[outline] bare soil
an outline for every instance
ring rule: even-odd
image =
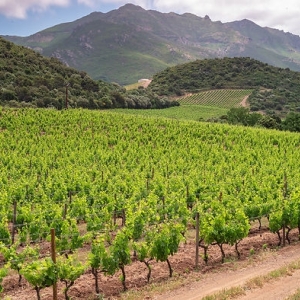
[[[150,84],[152,80],[148,79],[144,79],[146,80],[141,81],[141,86],[144,86],[142,87],[147,88],[149,84]]]
[[[237,258],[234,247],[225,246],[226,262],[222,264],[220,251],[218,246],[211,246],[209,250],[209,260],[206,266],[200,257],[198,270],[195,266],[195,253],[194,230],[188,232],[187,242],[182,244],[177,254],[169,258],[175,274],[170,278],[166,262],[151,262],[152,272],[150,283],[147,283],[147,270],[144,264],[134,261],[130,265],[125,267],[128,292],[123,292],[122,285],[120,281],[120,272],[112,276],[101,275],[100,286],[102,290],[103,299],[151,299],[160,300],[175,299],[190,300],[200,299],[205,296],[232,287],[242,285],[251,278],[264,274],[295,261],[300,260],[300,242],[298,242],[298,231],[291,231],[291,244],[284,247],[277,247],[278,241],[277,235],[269,232],[267,228],[259,229],[253,228],[248,237],[241,241],[239,248],[241,255],[240,259]],[[262,288],[246,291],[242,299],[282,299],[296,290],[300,279],[300,271],[295,271],[290,276],[282,277],[274,283],[266,284]],[[13,300],[29,300],[36,299],[36,291],[23,278],[21,287],[18,286],[18,277],[16,273],[12,273],[3,280],[4,292],[1,296],[4,300],[6,296]],[[78,279],[70,290],[69,294],[73,300],[84,299],[102,299],[96,297],[94,277],[88,269],[85,274]],[[41,299],[46,300],[52,299],[52,287],[41,290]],[[90,246],[86,245],[80,254],[83,259],[87,258]],[[64,299],[63,292],[64,287],[62,283],[58,283],[59,299]],[[44,250],[46,254],[48,245],[44,244]],[[202,248],[199,253],[202,254]]]
[[[235,264],[229,263],[227,269],[223,267],[215,271],[199,275],[198,281],[195,281],[180,288],[158,296],[152,299],[159,300],[179,299],[184,300],[197,300],[209,295],[234,287],[244,286],[249,280],[268,273],[281,267],[289,264],[295,261],[299,261],[300,257],[299,251],[300,247],[299,242],[277,250],[273,249],[261,252],[253,257],[249,257],[243,261],[240,261]],[[300,269],[286,276],[279,278],[269,283],[265,283],[261,288],[256,288],[245,290],[245,295],[240,297],[234,299],[250,300],[255,299],[276,299],[280,300],[285,299],[288,295],[292,295],[299,287]]]
[[[242,107],[249,107],[249,105],[247,101],[249,97],[250,96],[245,96],[240,104]]]
[[[250,300],[254,299],[259,300],[269,299],[276,300],[280,300],[284,299],[288,296],[293,295],[299,287],[300,277],[300,272],[299,270],[293,273],[288,276],[284,277],[279,280],[265,284],[262,289],[247,290],[245,296],[238,299],[243,300]]]

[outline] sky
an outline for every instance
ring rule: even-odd
[[[204,17],[208,15],[212,21],[228,22],[245,19],[251,20],[260,26],[274,28],[295,34],[300,36],[300,5],[299,0],[234,0],[138,0],[131,1],[129,0],[0,0],[0,35],[5,35],[28,36],[42,30],[58,24],[74,21],[95,11],[99,11],[104,13],[129,3],[141,6],[145,9],[151,9],[166,13],[171,12],[182,14],[187,12],[192,13],[200,17]]]

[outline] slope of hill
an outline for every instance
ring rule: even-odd
[[[47,58],[32,50],[5,40],[0,37],[0,105],[19,107],[53,107],[59,109],[69,106],[95,109],[100,108],[130,107],[135,108],[160,108],[178,104],[162,98],[161,100],[155,95],[145,89],[137,91],[128,92],[123,88],[116,84],[108,83],[100,80],[96,81],[92,80],[84,71],[80,71],[67,67],[56,58]]]
[[[1,38],[0,39],[0,104],[3,105],[19,107],[53,107],[59,109],[69,106],[76,107],[80,107],[99,108],[108,106],[110,107],[113,100],[112,93],[122,91],[121,87],[104,82],[92,80],[85,72],[80,72],[74,69],[67,67],[55,58],[46,58],[32,50],[12,43]]]
[[[148,78],[167,67],[197,59],[221,57],[235,57],[248,56],[276,66],[300,71],[300,37],[292,34],[269,28],[263,28],[248,20],[237,21],[229,23],[213,22],[207,15],[203,18],[187,13],[180,15],[173,13],[162,13],[152,10],[145,10],[138,6],[128,4],[118,9],[105,13],[95,12],[76,21],[55,26],[42,31],[28,37],[4,36],[9,40],[36,50],[46,56],[54,56],[70,66],[87,72],[92,78],[125,84],[136,82],[139,78]]]
[[[152,91],[161,95],[182,95],[186,93],[195,93],[203,89],[241,88],[246,89],[254,89],[254,93],[249,97],[250,107],[253,112],[258,110],[279,113],[283,115],[291,111],[300,111],[300,73],[286,68],[285,69],[272,66],[250,58],[223,58],[221,59],[212,59],[198,60],[168,68],[163,71],[156,74],[149,86]]]

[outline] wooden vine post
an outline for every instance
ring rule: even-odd
[[[64,219],[66,219],[67,215],[68,206],[66,202],[64,205],[63,218]]]
[[[70,190],[68,195],[69,197],[69,204],[73,203],[72,202],[72,191]]]
[[[124,207],[122,210],[122,226],[125,226],[126,224],[126,213]]]
[[[55,230],[53,227],[51,230],[51,257],[54,264],[56,264],[56,252],[55,235]],[[57,283],[56,280],[53,284],[53,300],[57,300],[58,299],[57,290]]]
[[[196,249],[195,253],[196,251],[195,260],[195,267],[198,268],[199,262],[199,230],[200,232],[199,227],[200,227],[199,220],[199,212],[197,212],[196,217]]]
[[[284,189],[283,193],[284,199],[283,201],[285,202],[288,194],[287,177],[285,172],[284,174]],[[287,246],[286,245],[286,232],[285,227],[286,225],[284,221],[283,224],[283,234],[282,232],[283,236],[283,247]]]
[[[16,220],[17,208],[17,204],[16,199],[13,204],[13,213],[12,228],[11,236],[12,240],[11,239],[12,245],[13,245],[15,241],[15,232]]]

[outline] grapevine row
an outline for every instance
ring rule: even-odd
[[[285,241],[291,229],[299,227],[299,154],[300,139],[297,134],[245,128],[216,124],[204,124],[128,116],[106,112],[78,110],[61,111],[45,110],[12,110],[0,109],[0,238],[7,248],[11,242],[11,229],[8,225],[14,224],[17,231],[15,245],[25,245],[32,241],[38,242],[48,240],[50,227],[56,230],[58,248],[68,256],[87,242],[101,257],[101,265],[94,265],[94,273],[116,271],[116,267],[120,268],[125,278],[125,265],[129,263],[128,254],[134,249],[139,260],[148,266],[152,258],[168,262],[168,255],[174,254],[188,226],[193,225],[196,214],[200,213],[200,244],[208,254],[208,247],[215,243],[219,246],[224,260],[223,244],[236,244],[248,233],[250,220],[268,215],[271,230]],[[112,220],[112,215],[126,211],[126,225],[120,229]],[[37,259],[24,263],[24,277],[38,268]],[[56,272],[50,261],[43,258],[45,265]],[[117,265],[112,265],[120,255],[124,255]],[[79,233],[83,225],[85,232],[84,237]],[[12,209],[13,203],[17,203],[15,215]],[[131,250],[119,253],[121,242],[123,249]],[[14,259],[7,258],[7,262],[13,263]],[[285,230],[284,236],[280,235],[281,229]],[[169,261],[170,276],[173,271]],[[113,263],[109,257],[115,258]]]
[[[180,103],[184,105],[199,105],[216,106],[220,107],[229,108],[234,107],[240,104],[244,98],[252,93],[252,90],[240,90],[238,89],[230,90],[214,90],[202,92],[185,97],[179,100]]]

